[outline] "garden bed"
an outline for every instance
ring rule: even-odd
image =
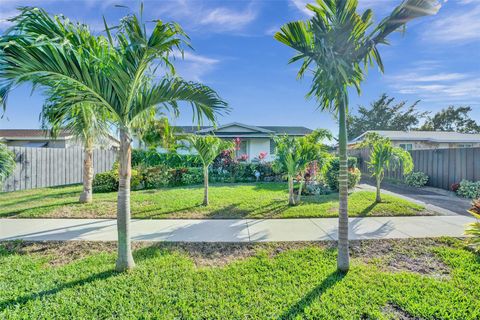
[[[352,241],[352,267],[348,274],[337,273],[335,242],[297,243],[200,244],[190,243],[134,243],[137,268],[131,272],[120,274],[113,271],[116,243],[82,242],[0,242],[0,318],[136,318],[140,313],[144,318],[233,319],[245,318],[256,319],[272,318],[279,319],[301,318],[310,319],[404,319],[478,319],[480,315],[480,275],[480,256],[464,248],[460,239],[410,239],[406,240],[382,240]]]
[[[210,205],[206,207],[202,206],[203,192],[202,186],[181,187],[133,191],[131,197],[132,218],[139,218],[216,219],[229,218],[288,218],[333,217],[337,216],[338,208],[338,194],[307,196],[303,197],[300,205],[292,207],[287,205],[288,195],[286,183],[254,183],[252,184],[215,184],[210,186]],[[80,186],[63,187],[29,190],[0,194],[0,217],[21,218],[43,217],[56,218],[116,218],[116,204],[117,196],[116,192],[94,194],[94,202],[90,204],[78,204],[78,196],[82,190]],[[383,195],[383,203],[374,204],[375,195],[372,191],[359,191],[351,194],[349,198],[349,216],[398,216],[429,215],[433,214],[420,205],[389,195]]]

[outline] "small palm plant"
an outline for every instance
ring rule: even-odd
[[[467,230],[466,228],[465,234],[471,236],[471,238],[467,239],[467,244],[471,247],[476,251],[480,251],[480,198],[478,199],[473,201],[472,206],[472,207],[468,212],[474,216],[477,220],[477,221],[469,224]]]
[[[188,147],[192,150],[196,151],[203,164],[204,186],[204,194],[203,205],[206,206],[209,204],[209,194],[208,190],[209,186],[208,179],[209,181],[209,167],[213,162],[216,157],[224,151],[234,151],[234,143],[231,141],[226,141],[214,136],[206,136],[190,135],[185,138],[189,145]]]
[[[408,174],[412,172],[414,167],[413,160],[410,153],[401,148],[393,146],[390,139],[383,137],[376,133],[371,132],[366,135],[364,140],[358,147],[368,147],[370,150],[370,159],[367,163],[372,175],[376,181],[376,203],[382,202],[381,195],[381,183],[383,180],[386,171],[393,170],[397,168],[402,168],[404,174]]]
[[[93,152],[94,146],[103,144],[109,136],[110,132],[110,124],[109,119],[110,115],[107,111],[107,109],[88,104],[80,104],[72,106],[64,107],[54,104],[50,105],[46,104],[43,109],[41,116],[44,128],[50,129],[53,137],[57,136],[61,130],[65,130],[74,136],[83,143],[84,152],[83,175],[83,191],[80,196],[79,203],[88,203],[92,202],[92,187],[94,174],[93,159]]]
[[[286,173],[288,181],[289,199],[288,203],[293,206],[299,204],[304,181],[305,172],[308,166],[316,160],[321,167],[329,156],[325,146],[320,142],[325,138],[331,139],[333,135],[327,130],[317,130],[312,133],[303,137],[299,138],[284,136],[275,138],[276,146],[276,158],[274,165],[278,171]],[[296,198],[294,192],[294,179],[296,176],[300,177],[300,183],[298,192]]]
[[[7,179],[10,174],[12,174],[16,166],[15,157],[14,153],[12,151],[8,150],[7,146],[1,143],[0,144],[0,186],[1,186],[3,182]]]

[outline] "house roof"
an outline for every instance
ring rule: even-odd
[[[374,130],[370,131],[367,131],[361,135],[350,141],[349,143],[352,144],[362,141],[364,136],[369,132],[373,132],[377,133],[394,141],[423,141],[441,143],[441,142],[448,143],[461,143],[463,142],[480,143],[480,134],[470,134],[454,132],[436,131],[391,131]]]
[[[0,129],[0,138],[3,138],[5,140],[9,140],[16,139],[20,140],[37,139],[52,139],[49,131],[40,129]],[[70,138],[72,135],[68,132],[62,129],[59,133],[56,139],[62,140]]]
[[[194,133],[199,134],[213,133],[219,136],[233,136],[238,135],[255,137],[260,136],[282,135],[284,134],[296,136],[302,136],[310,133],[314,130],[301,126],[257,126],[247,125],[234,122],[236,123],[232,123],[216,127],[208,126],[175,126],[179,129],[184,133],[190,134]],[[223,132],[221,130],[229,127],[241,127],[245,128],[245,131],[241,130],[233,131],[227,131]]]

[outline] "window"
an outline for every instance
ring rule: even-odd
[[[239,146],[238,145],[238,150],[236,150],[236,156],[237,158],[242,156],[243,155],[248,154],[247,150],[248,148],[247,141],[245,140],[241,140]]]
[[[408,151],[413,150],[413,145],[411,144],[401,144],[399,145],[400,147],[401,148]]]
[[[274,155],[276,153],[276,149],[275,151],[276,147],[275,141],[274,139],[270,139],[270,155]]]

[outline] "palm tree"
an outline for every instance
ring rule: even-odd
[[[12,151],[8,150],[7,146],[2,143],[0,143],[0,186],[1,186],[3,182],[7,179],[10,174],[12,174],[16,166],[15,157],[14,153]]]
[[[203,205],[207,206],[209,203],[208,189],[209,185],[208,181],[209,177],[209,167],[214,160],[218,155],[224,151],[229,150],[233,151],[234,147],[234,143],[231,141],[226,141],[214,136],[210,136],[188,135],[186,138],[190,149],[192,149],[196,151],[203,164],[204,186],[204,194]]]
[[[83,176],[83,191],[80,196],[79,203],[88,203],[92,202],[92,187],[94,174],[93,161],[93,151],[95,144],[102,144],[108,139],[110,130],[109,119],[109,114],[105,108],[87,104],[78,104],[69,108],[59,108],[55,105],[45,105],[41,114],[42,122],[44,128],[49,128],[54,138],[62,130],[66,130],[83,143],[84,151]]]
[[[276,147],[276,158],[274,164],[277,170],[286,173],[288,181],[289,197],[289,205],[296,205],[300,203],[304,180],[305,172],[307,168],[313,161],[318,161],[322,167],[328,155],[325,146],[320,142],[325,138],[331,139],[331,133],[327,130],[316,130],[310,134],[299,138],[286,136],[275,137]],[[294,177],[300,177],[299,188],[296,199],[294,192]]]
[[[340,271],[347,271],[349,267],[348,214],[348,193],[347,176],[348,172],[347,155],[347,139],[346,122],[348,106],[348,88],[354,86],[359,93],[361,83],[365,77],[367,66],[375,62],[383,72],[383,64],[377,47],[381,44],[386,44],[388,35],[402,27],[409,21],[415,18],[436,13],[440,7],[436,0],[405,0],[375,27],[372,28],[372,10],[367,10],[361,15],[356,12],[358,0],[317,0],[316,5],[308,3],[307,8],[312,11],[313,17],[306,21],[295,21],[282,26],[280,31],[275,34],[275,39],[294,49],[297,53],[289,62],[303,61],[298,73],[299,78],[303,77],[306,71],[313,71],[313,80],[306,98],[315,97],[321,109],[334,111],[338,114],[339,130],[338,138],[339,144],[340,170],[339,185],[339,233],[337,266]]]
[[[368,162],[368,166],[372,174],[376,181],[376,203],[382,202],[380,190],[381,190],[381,183],[384,177],[386,170],[394,170],[398,167],[402,167],[404,175],[413,171],[414,164],[410,153],[401,148],[393,146],[390,139],[382,137],[378,134],[373,132],[366,135],[363,142],[358,147],[368,147],[370,150],[370,159]]]
[[[214,122],[217,114],[225,110],[227,106],[212,89],[201,84],[185,81],[177,77],[169,76],[167,71],[161,75],[160,70],[166,69],[173,73],[174,69],[169,59],[173,50],[180,50],[187,38],[181,28],[176,23],[164,23],[158,19],[149,35],[141,17],[134,14],[124,17],[116,28],[109,28],[105,22],[106,36],[92,36],[87,26],[73,23],[61,17],[52,18],[41,8],[22,8],[19,16],[10,20],[15,24],[0,38],[0,98],[4,106],[9,91],[19,83],[29,82],[44,88],[48,103],[62,109],[74,108],[79,104],[86,103],[108,111],[119,132],[120,138],[119,163],[119,185],[117,205],[118,253],[116,268],[119,272],[133,268],[135,264],[132,255],[130,233],[130,189],[131,167],[131,146],[133,130],[139,121],[151,118],[155,111],[170,109],[178,113],[179,109],[178,101],[185,101],[189,103],[197,120],[206,118]]]

